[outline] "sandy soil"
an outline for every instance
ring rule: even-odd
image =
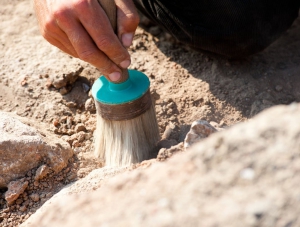
[[[149,76],[151,83],[151,90],[156,103],[157,116],[161,134],[170,123],[174,128],[171,138],[181,143],[189,126],[194,120],[201,119],[211,122],[214,126],[225,128],[242,121],[246,121],[264,109],[277,104],[287,104],[300,101],[300,65],[300,19],[296,20],[292,26],[282,37],[261,53],[239,61],[230,61],[194,51],[178,43],[158,27],[150,23],[144,18],[137,31],[133,45],[130,49],[132,60],[131,68],[139,70]],[[13,0],[7,1],[1,0],[0,15],[0,110],[15,113],[35,120],[37,125],[41,122],[48,123],[50,131],[70,142],[76,153],[69,166],[61,174],[50,176],[38,185],[33,185],[32,175],[34,170],[26,176],[30,182],[29,188],[21,197],[19,202],[8,208],[4,200],[0,197],[0,226],[17,226],[25,220],[40,206],[64,185],[83,177],[94,168],[101,167],[102,163],[94,159],[91,153],[93,146],[93,134],[96,116],[93,106],[89,105],[90,94],[89,89],[100,74],[95,68],[77,59],[71,58],[50,45],[40,36],[32,8],[29,0]],[[81,123],[85,125],[87,135],[83,141],[75,137],[75,126]],[[35,202],[33,194],[38,194],[40,199]]]

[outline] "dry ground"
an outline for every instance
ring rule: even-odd
[[[174,129],[171,137],[179,142],[183,141],[187,128],[194,120],[203,119],[216,126],[224,128],[249,119],[264,109],[277,104],[287,104],[300,101],[300,18],[298,18],[287,32],[263,52],[243,60],[233,61],[209,56],[192,50],[178,43],[158,27],[150,24],[146,20],[142,20],[143,24],[138,28],[133,45],[130,50],[132,58],[131,68],[138,69],[150,77],[152,94],[156,101],[156,110],[161,134],[170,123]],[[58,176],[51,175],[39,185],[33,185],[32,174],[34,170],[26,176],[30,182],[30,186],[17,203],[8,209],[4,200],[0,198],[0,226],[16,226],[25,220],[45,201],[66,184],[84,176],[94,168],[101,167],[102,163],[93,159],[91,152],[96,115],[92,107],[88,105],[87,101],[90,97],[89,90],[93,82],[100,74],[94,67],[64,54],[44,41],[39,33],[33,11],[29,0],[1,0],[0,15],[0,110],[15,113],[35,120],[36,124],[40,122],[48,123],[50,131],[69,141],[76,153],[69,166]],[[80,123],[84,123],[87,135],[83,141],[76,137],[75,126]],[[62,80],[68,83],[62,86],[52,86]],[[77,81],[67,80],[68,76],[78,76]],[[40,199],[35,202],[33,194],[38,194]]]

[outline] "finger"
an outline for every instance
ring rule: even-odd
[[[71,43],[80,59],[84,60],[84,61],[88,62],[98,68],[108,80],[113,81],[117,81],[121,79],[121,70],[101,51],[98,48],[83,26],[77,21],[70,16],[66,14],[62,15],[56,15],[58,25],[66,34]]]
[[[57,24],[55,20],[49,17],[50,18],[45,19],[42,33],[43,37],[49,42],[62,50],[67,53],[73,56],[74,57],[78,58],[78,56],[75,50],[67,36],[61,29]]]
[[[51,44],[55,46],[64,52],[76,58],[78,58],[76,51],[75,54],[67,48],[66,49],[65,45],[58,40],[53,37],[47,37],[47,39],[46,40]]]
[[[78,58],[78,56],[75,50],[72,46],[65,33],[61,30],[56,22],[55,17],[54,19],[52,10],[53,4],[53,2],[47,2],[51,5],[46,4],[46,2],[36,0],[35,1],[35,12],[36,12],[40,30],[43,37],[49,42],[63,51],[74,57]]]
[[[92,1],[75,0],[75,4],[74,9],[77,10],[76,13],[81,23],[84,27],[95,43],[98,48],[113,62],[119,66],[123,68],[127,68],[130,64],[130,56],[128,52],[121,43],[117,36],[114,32],[107,16],[104,11],[96,0]]]
[[[66,49],[70,52],[73,57],[79,58],[79,57],[77,53],[67,36],[64,32],[60,32],[62,33],[52,33],[52,37],[60,42],[64,47],[64,49]]]
[[[139,16],[132,0],[116,0],[117,10],[117,15],[118,31],[118,35],[124,46],[127,47],[131,46],[134,34],[137,27],[139,23]]]

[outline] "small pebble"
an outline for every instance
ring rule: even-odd
[[[94,105],[94,100],[91,98],[89,98],[85,103],[85,109],[88,111],[92,112],[96,110],[95,103]]]
[[[70,101],[72,102],[67,102],[66,105],[68,107],[73,108],[77,106],[77,103]]]
[[[75,127],[75,130],[77,133],[82,131],[86,131],[86,128],[84,124],[80,123],[81,124],[77,124]]]
[[[35,193],[36,194],[31,194],[30,197],[34,202],[38,202],[40,200],[40,196],[39,195]]]
[[[25,212],[27,210],[26,206],[22,206],[18,209],[22,212]]]
[[[85,93],[89,92],[90,88],[90,86],[84,83],[82,85],[83,90]]]
[[[44,178],[48,173],[49,172],[49,168],[45,165],[41,165],[43,166],[40,166],[37,170],[35,174],[35,181],[37,181]]]

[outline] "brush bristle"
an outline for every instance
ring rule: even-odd
[[[99,113],[97,116],[97,127],[95,137],[95,155],[99,158],[105,160],[105,166],[127,166],[131,164],[141,162],[144,160],[149,159],[150,153],[154,148],[159,139],[159,132],[154,107],[152,104],[150,109],[141,115],[131,120],[119,121],[114,121],[103,119]]]

